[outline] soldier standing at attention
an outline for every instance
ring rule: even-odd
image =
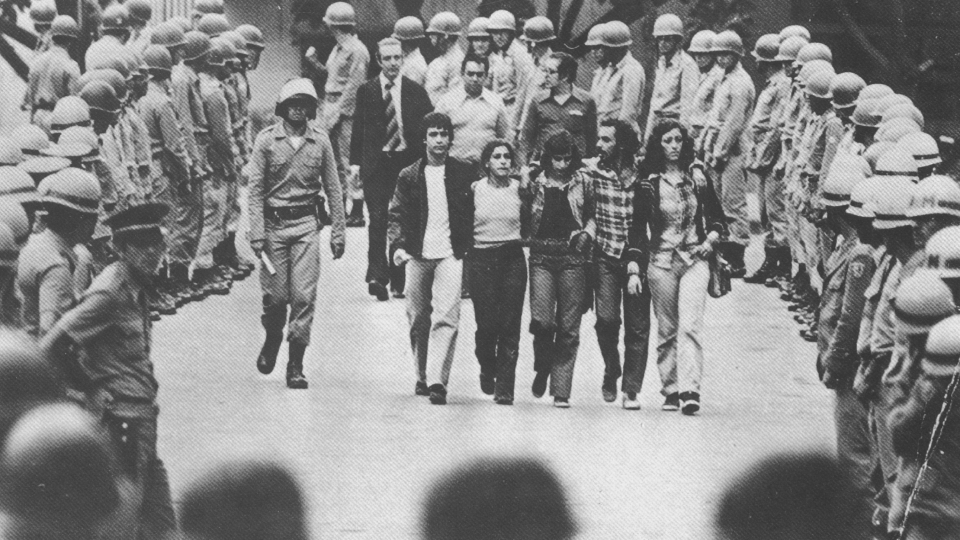
[[[321,66],[315,56],[306,57],[319,72],[326,73],[327,77],[324,89],[325,101],[321,113],[320,126],[327,131],[336,157],[337,170],[340,178],[344,200],[353,199],[353,204],[347,226],[365,227],[363,212],[363,192],[356,175],[350,175],[349,158],[357,90],[366,80],[371,56],[366,47],[358,38],[356,32],[356,15],[353,7],[345,2],[335,2],[328,7],[323,20],[336,38],[337,44],[332,50],[325,66]]]
[[[69,51],[80,35],[79,27],[71,17],[64,15],[55,17],[50,29],[51,47],[31,62],[23,106],[31,111],[31,122],[39,126],[46,131],[50,132],[50,116],[57,102],[62,98],[71,94],[81,75],[79,66],[70,56]]]
[[[462,26],[461,19],[451,12],[440,12],[432,18],[426,32],[433,47],[439,52],[439,56],[432,60],[427,68],[424,86],[431,100],[432,104],[436,105],[441,98],[461,83],[461,67],[465,55],[458,42]]]
[[[687,51],[697,64],[700,73],[699,82],[689,114],[689,132],[695,143],[695,152],[698,159],[702,159],[702,138],[705,133],[706,122],[713,104],[716,89],[722,77],[723,71],[716,63],[710,50],[716,34],[709,30],[703,30],[694,35]]]
[[[138,54],[142,54],[146,48],[151,42],[151,33],[152,29],[149,25],[152,18],[153,12],[151,4],[148,0],[128,0],[125,4],[130,14],[131,28],[131,36],[128,44],[133,51]]]
[[[516,40],[516,20],[511,12],[504,10],[499,10],[491,14],[488,29],[491,36],[492,50],[490,57],[490,75],[492,82],[492,90],[501,97],[506,107],[509,124],[508,131],[512,135],[518,126],[526,92],[536,69],[532,58],[523,45]]]
[[[399,76],[405,77],[415,82],[420,86],[424,86],[428,66],[420,50],[420,42],[425,37],[423,23],[418,17],[408,16],[400,19],[395,23],[392,37],[400,41],[403,54],[403,62]]]
[[[272,373],[282,340],[288,305],[290,309],[288,330],[289,352],[286,379],[288,388],[308,388],[303,372],[303,358],[310,339],[320,267],[318,201],[321,191],[325,191],[331,208],[333,226],[330,242],[334,260],[343,256],[345,222],[339,183],[331,144],[325,132],[308,121],[314,117],[318,100],[310,79],[296,79],[286,83],[281,90],[275,112],[283,120],[261,131],[254,144],[250,166],[250,243],[258,258],[264,254],[276,268],[276,275],[262,269],[260,273],[263,296],[262,324],[266,332],[266,339],[257,360],[257,369],[264,374]]]
[[[32,4],[30,8],[29,15],[33,23],[34,29],[38,35],[37,45],[34,49],[35,53],[39,54],[47,51],[51,45],[50,32],[53,21],[57,15],[57,7],[54,1],[50,0],[42,0]]]
[[[657,121],[663,118],[675,119],[689,129],[691,108],[699,85],[701,71],[697,64],[681,47],[684,39],[683,24],[680,18],[673,14],[663,14],[655,21],[653,35],[656,40],[659,56],[654,77],[654,87],[651,99],[645,133],[649,134]]]
[[[147,289],[164,255],[165,245],[161,224],[168,208],[158,202],[131,207],[108,218],[118,259],[97,276],[76,307],[64,314],[40,343],[41,351],[64,371],[75,376],[86,391],[88,398],[102,413],[102,418],[130,478],[137,484],[139,533],[134,536],[144,539],[162,539],[175,532],[176,524],[166,469],[157,454],[157,382],[151,357],[152,330]],[[82,364],[72,352],[76,345],[85,352]]]
[[[598,125],[606,120],[622,120],[640,134],[639,119],[642,109],[646,77],[642,66],[630,53],[629,46],[633,43],[628,26],[618,20],[600,24],[596,41],[599,53],[601,68],[597,70],[593,79],[590,93],[597,106],[597,117]]]
[[[122,48],[130,39],[130,15],[126,6],[117,3],[113,3],[103,11],[100,27],[102,37],[89,46],[85,54],[85,67],[95,63],[99,59],[118,57],[117,49]]]

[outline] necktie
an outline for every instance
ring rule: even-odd
[[[401,142],[399,130],[399,125],[395,106],[392,99],[392,89],[395,84],[391,81],[385,84],[385,91],[384,95],[385,107],[385,116],[387,121],[386,138],[387,143],[384,147],[384,151],[389,152],[395,151],[400,146]]]

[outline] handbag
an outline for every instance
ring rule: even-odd
[[[708,294],[713,298],[721,298],[731,291],[732,287],[731,282],[731,268],[728,262],[714,250],[710,255],[708,260],[709,270]]]

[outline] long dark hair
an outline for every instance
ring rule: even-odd
[[[666,171],[666,158],[663,150],[662,139],[665,134],[675,129],[681,130],[682,143],[679,161],[679,168],[683,171],[687,171],[694,161],[693,139],[689,135],[688,131],[679,121],[672,119],[665,119],[656,122],[648,139],[646,153],[642,166],[642,177],[645,178],[653,174],[660,174]]]
[[[488,176],[490,175],[489,168],[489,161],[493,153],[497,148],[504,147],[506,148],[510,156],[511,162],[511,169],[515,168],[516,164],[516,155],[513,147],[508,141],[501,139],[494,139],[486,144],[481,153],[480,160],[480,165],[483,175]]]
[[[570,133],[566,131],[560,131],[553,135],[545,142],[540,160],[540,166],[546,172],[548,176],[552,176],[555,172],[553,168],[553,156],[570,154],[571,159],[568,169],[568,174],[578,170],[582,167],[582,158],[580,150]]]

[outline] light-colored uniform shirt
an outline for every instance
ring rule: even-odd
[[[694,59],[683,50],[678,50],[669,61],[663,56],[659,57],[654,77],[654,87],[650,103],[647,125],[645,133],[649,134],[656,121],[661,118],[670,118],[679,120],[684,126],[690,126],[689,118],[700,79],[700,70]]]
[[[357,88],[366,81],[368,67],[370,62],[370,55],[365,45],[354,35],[349,35],[343,42],[336,45],[331,52],[326,63],[327,80],[324,87],[325,101],[323,112],[324,125],[328,128],[334,125],[340,117],[352,117],[355,111]]]
[[[450,156],[461,161],[478,164],[483,147],[490,141],[496,138],[506,138],[508,134],[508,122],[506,109],[501,98],[485,87],[477,97],[470,97],[461,86],[451,91],[437,102],[435,111],[449,115],[453,126],[454,136]]]
[[[595,72],[590,93],[596,103],[598,124],[606,119],[619,119],[625,121],[639,132],[639,118],[642,110],[646,77],[642,66],[629,52],[616,64],[600,68]]]
[[[206,116],[209,123],[209,139],[208,158],[211,166],[225,179],[236,179],[235,158],[234,150],[235,142],[232,132],[232,121],[230,115],[229,107],[222,83],[214,77],[202,72],[200,76],[200,92]]]
[[[70,245],[59,235],[48,228],[39,233],[31,235],[26,245],[21,251],[17,271],[17,287],[22,298],[21,315],[25,330],[34,337],[42,337],[76,302],[74,279],[73,275],[77,265],[76,257]]]
[[[777,112],[781,105],[782,101],[786,99],[789,88],[788,79],[784,73],[778,72],[768,79],[766,85],[757,98],[757,103],[749,124],[750,150],[747,161],[748,169],[763,169],[772,165],[778,156],[780,149],[779,127],[776,116]]]
[[[688,118],[692,136],[699,136],[703,131],[707,123],[709,114],[712,108],[716,91],[722,78],[724,71],[719,65],[714,65],[710,70],[705,73],[700,73],[698,86],[694,96],[694,100],[691,106]]]
[[[190,157],[194,174],[205,174],[210,171],[206,156],[206,140],[208,129],[208,125],[199,88],[199,78],[196,72],[190,67],[181,63],[173,67],[171,77],[171,83],[173,102],[183,129],[184,140],[188,156]]]
[[[447,196],[445,181],[445,166],[425,166],[424,171],[427,195],[427,220],[424,233],[422,255],[423,259],[443,259],[453,256]]]
[[[724,75],[717,90],[707,129],[711,131],[710,142],[705,150],[717,159],[726,159],[739,152],[743,147],[741,139],[745,138],[747,123],[753,108],[755,93],[755,87],[752,80],[740,63]]]
[[[474,200],[474,246],[478,248],[485,248],[498,246],[521,239],[521,208],[522,204],[519,193],[519,181],[511,179],[509,185],[504,187],[494,187],[486,178],[473,184]]]
[[[140,115],[146,126],[153,158],[155,174],[163,174],[171,183],[171,188],[175,188],[185,182],[189,181],[190,162],[186,152],[184,141],[184,130],[177,117],[169,88],[150,80],[146,94],[139,102]]]
[[[69,55],[66,50],[55,45],[32,61],[30,65],[25,102],[28,107],[35,108],[43,105],[52,110],[58,100],[80,89],[75,87],[81,76],[79,65]]]
[[[409,78],[418,84],[424,87],[428,66],[419,48],[404,56],[401,68],[400,76]]]
[[[435,107],[441,98],[453,89],[461,85],[461,72],[462,64],[465,54],[458,44],[453,44],[444,54],[431,61],[427,68],[424,86],[432,103]]]

